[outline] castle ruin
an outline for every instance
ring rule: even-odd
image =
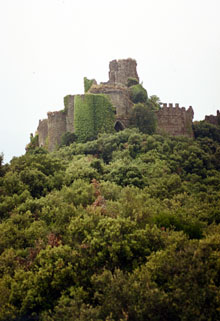
[[[137,62],[131,58],[123,60],[114,60],[109,63],[109,80],[106,82],[98,84],[94,79],[91,86],[85,95],[91,94],[95,95],[102,94],[106,95],[110,100],[115,110],[115,130],[119,131],[129,126],[130,122],[131,112],[134,104],[131,100],[128,85],[128,79],[135,79],[138,84],[139,82],[139,78],[137,72]],[[64,98],[64,110],[53,112],[48,112],[48,118],[40,121],[37,129],[39,146],[46,147],[49,151],[53,151],[61,142],[62,135],[68,132],[72,133],[75,132],[74,106],[75,96],[73,95],[69,95]],[[164,133],[176,136],[181,135],[193,137],[192,127],[193,113],[192,107],[188,107],[187,111],[184,107],[180,108],[178,104],[172,105],[163,104],[162,108],[156,113],[157,119],[157,133]]]
[[[193,137],[192,124],[192,122],[194,114],[193,110],[191,106],[186,110],[185,107],[180,108],[178,103],[173,106],[172,102],[168,105],[165,103],[161,109],[157,112],[157,132],[162,134],[163,133],[168,133],[173,136],[177,136],[181,135],[184,136]]]
[[[209,123],[216,126],[220,125],[220,112],[218,109],[217,112],[216,116],[213,115],[205,116],[205,122]]]

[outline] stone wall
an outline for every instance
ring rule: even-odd
[[[136,61],[130,58],[129,59],[119,60],[114,60],[110,62],[109,67],[109,79],[108,83],[112,85],[122,85],[127,86],[128,77],[129,78],[136,78],[139,83],[139,78],[136,69],[137,65]]]
[[[218,109],[217,112],[216,116],[213,115],[205,116],[205,122],[208,122],[209,123],[217,126],[220,125],[220,112]]]
[[[46,145],[46,141],[48,136],[48,120],[46,119],[42,120],[39,120],[39,124],[37,129],[38,137],[39,147],[45,146]]]
[[[89,92],[95,94],[104,94],[108,96],[109,96],[113,106],[116,110],[116,120],[121,121],[124,125],[126,128],[129,124],[129,118],[131,109],[133,105],[129,98],[129,94],[127,89],[123,87],[107,85],[93,85],[90,90]]]
[[[62,135],[65,133],[66,133],[66,113],[63,111],[58,111],[56,112],[50,112],[46,115],[48,115],[48,149],[49,151],[53,151],[61,142]]]
[[[168,107],[167,104],[163,104],[163,106],[157,113],[157,132],[161,134],[166,133],[170,135],[177,136],[181,135],[189,137],[193,137],[192,122],[194,114],[193,110],[191,106],[186,110],[185,107],[180,108],[178,104],[175,104],[175,107],[172,106],[174,105],[170,103]]]
[[[74,95],[69,95],[64,98],[65,102],[66,118],[66,128],[67,132],[74,132]]]

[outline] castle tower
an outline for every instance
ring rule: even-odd
[[[62,111],[58,111],[56,112],[49,112],[47,113],[48,117],[48,150],[51,151],[55,150],[61,142],[62,135],[66,132],[66,116],[64,112]]]
[[[39,124],[37,130],[39,136],[38,141],[39,139],[39,147],[44,147],[46,144],[46,140],[48,136],[48,119],[42,119],[44,120],[39,120]]]
[[[139,83],[139,78],[136,69],[137,65],[136,60],[134,60],[130,58],[126,59],[120,60],[114,60],[110,62],[109,67],[109,81],[108,83],[112,85],[122,85],[127,86],[128,77],[129,78],[134,78],[138,80]]]

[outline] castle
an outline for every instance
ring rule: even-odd
[[[52,152],[61,143],[61,139],[64,134],[68,132],[77,134],[80,129],[78,122],[80,116],[81,123],[89,127],[98,128],[96,123],[92,124],[99,112],[105,112],[103,119],[110,119],[112,116],[107,100],[110,101],[114,109],[114,127],[116,131],[122,130],[130,125],[131,111],[134,105],[130,98],[130,94],[128,86],[128,80],[132,79],[139,83],[139,79],[136,68],[137,68],[137,62],[130,58],[128,59],[111,61],[109,65],[109,79],[107,82],[98,84],[95,80],[86,80],[88,89],[85,85],[85,95],[69,95],[64,98],[64,110],[53,112],[48,112],[48,118],[40,121],[37,129],[38,137],[38,145],[45,147]],[[157,124],[157,133],[165,133],[176,136],[181,135],[193,137],[192,122],[194,113],[191,106],[186,110],[184,107],[180,108],[178,104],[162,104],[162,107],[156,112]],[[99,101],[103,105],[102,110],[95,107],[96,101],[93,97],[97,97]],[[104,120],[100,120],[99,128],[105,128]],[[85,113],[91,114],[90,121]],[[80,108],[84,108],[79,116]],[[88,100],[89,94],[93,99]]]

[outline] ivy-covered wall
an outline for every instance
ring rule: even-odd
[[[91,80],[86,77],[84,77],[84,92],[87,93],[93,84],[97,84],[97,83],[95,79],[91,79]]]
[[[111,103],[108,97],[102,94],[86,94],[84,95],[76,95],[74,105],[74,123],[75,133],[77,136],[78,140],[84,142],[84,141],[94,139],[99,133],[104,132],[113,132],[114,130],[115,115],[114,108]]]

